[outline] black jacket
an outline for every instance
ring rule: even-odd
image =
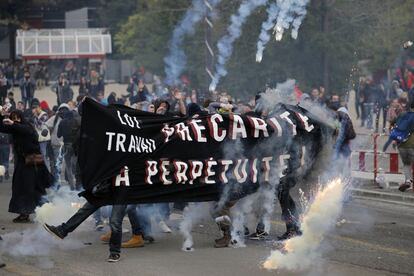
[[[38,141],[37,133],[34,128],[28,123],[15,123],[11,126],[3,125],[3,117],[0,115],[0,132],[12,134],[15,160],[14,164],[15,166],[12,183],[12,197],[9,206],[9,212],[20,214],[29,214],[33,213],[36,207],[40,205],[42,196],[46,193],[45,189],[49,187],[53,184],[53,180],[45,164],[39,165],[29,165],[25,163],[25,157],[31,154],[40,154],[40,147]]]
[[[72,111],[68,111],[64,114],[63,118],[58,127],[57,134],[58,138],[64,137],[63,138],[64,144],[71,144],[75,143],[80,125],[79,120],[75,117],[73,112]]]

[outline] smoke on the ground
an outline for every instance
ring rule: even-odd
[[[43,268],[47,268],[54,265],[49,258],[53,249],[67,250],[76,249],[83,247],[83,242],[73,237],[69,236],[62,241],[54,237],[43,228],[42,224],[46,223],[55,225],[60,224],[73,215],[84,201],[79,198],[76,193],[71,191],[66,186],[57,190],[53,189],[49,189],[45,198],[48,202],[36,208],[34,218],[34,224],[22,231],[15,231],[1,235],[3,239],[0,243],[0,256],[7,255],[14,258],[33,257],[37,258],[36,265]]]
[[[274,250],[264,263],[263,267],[270,270],[279,269],[284,269],[292,271],[298,271],[305,270],[313,266],[315,261],[321,257],[322,251],[321,243],[328,232],[333,229],[342,211],[342,206],[344,195],[344,185],[340,179],[336,179],[329,183],[324,187],[320,187],[313,200],[301,219],[301,228],[304,234],[287,240],[279,250]]]
[[[204,219],[207,219],[211,217],[211,203],[204,202],[202,203],[189,203],[185,208],[183,214],[183,219],[179,226],[180,232],[184,239],[182,247],[182,250],[187,252],[194,250],[194,243],[193,238],[191,232],[194,225],[198,223]]]

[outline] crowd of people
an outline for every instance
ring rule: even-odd
[[[414,98],[414,75],[409,69],[403,69],[404,73],[400,75],[400,70],[398,70],[394,78],[390,83],[382,81],[378,82],[375,82],[372,77],[362,77],[356,90],[355,108],[357,117],[361,122],[360,126],[365,127],[376,132],[388,133],[393,121],[402,113],[410,109],[410,104]]]
[[[257,101],[261,98],[260,93],[248,102],[239,101],[234,102],[232,97],[227,93],[212,92],[202,103],[195,89],[188,93],[178,88],[167,90],[160,94],[150,92],[143,81],[135,76],[132,76],[126,92],[121,98],[117,98],[115,94],[111,94],[105,99],[99,95],[94,99],[105,105],[114,103],[126,105],[138,110],[164,115],[170,117],[200,116],[217,113],[224,114],[235,113],[262,117],[266,117],[269,112],[259,106]],[[145,209],[149,207],[145,205],[114,205],[112,209],[109,222],[111,231],[101,236],[100,239],[105,242],[109,242],[110,251],[109,262],[117,262],[120,258],[121,248],[142,247],[146,241],[153,241],[148,217],[145,218]],[[318,90],[312,92],[312,98],[303,93],[297,101],[304,102],[310,100],[311,105],[328,107],[330,114],[338,119],[339,124],[333,159],[341,158],[349,158],[350,152],[349,142],[355,137],[351,119],[345,107],[341,107],[340,96],[334,95],[328,99]],[[279,240],[285,240],[301,234],[298,220],[299,214],[296,205],[289,192],[297,183],[298,177],[286,177],[279,185],[276,193],[282,208],[282,219],[286,224],[286,232],[279,236]],[[45,229],[59,238],[63,239],[74,230],[88,217],[93,214],[96,219],[96,214],[100,212],[99,206],[95,206],[88,202],[71,218],[66,222],[56,226],[45,224]],[[228,218],[229,210],[236,202],[229,202],[225,207],[216,213],[216,221],[223,235],[221,238],[215,240],[214,246],[220,248],[229,246],[231,242],[231,223]],[[172,232],[165,223],[170,213],[170,204],[157,204],[161,212],[160,227],[166,233]],[[132,238],[125,243],[121,243],[122,233],[122,219],[127,214],[132,227]],[[245,234],[251,239],[264,239],[268,234],[261,220],[253,233],[245,230]],[[301,147],[292,147],[292,155],[300,159],[300,154]],[[300,168],[293,164],[289,169],[293,174]],[[288,163],[295,164],[301,164],[296,160]],[[350,129],[353,131],[354,135],[349,135]]]
[[[224,114],[235,113],[266,117],[266,111],[258,105],[259,94],[244,101],[236,99],[226,92],[215,92],[202,93],[186,86],[169,88],[156,83],[149,89],[139,70],[133,73],[126,89],[121,95],[114,92],[105,94],[105,84],[101,75],[95,70],[80,74],[78,95],[75,100],[72,88],[73,76],[63,71],[51,88],[56,94],[58,104],[51,108],[47,102],[36,98],[35,88],[43,81],[32,79],[30,69],[25,68],[19,83],[22,100],[15,103],[13,86],[16,79],[9,79],[6,73],[0,73],[0,89],[2,112],[2,122],[0,126],[0,160],[5,169],[4,179],[10,178],[9,165],[10,153],[13,152],[14,167],[12,197],[9,208],[10,212],[19,214],[13,222],[28,222],[36,206],[40,205],[46,188],[53,186],[68,185],[74,192],[82,189],[79,166],[77,161],[82,111],[82,100],[88,96],[103,105],[119,104],[128,106],[134,109],[172,117],[199,116],[217,113]],[[157,210],[157,221],[161,230],[166,233],[172,232],[167,223],[171,212],[169,203],[146,205],[112,206],[109,222],[111,231],[101,236],[101,240],[110,242],[110,256],[108,261],[115,262],[120,259],[120,247],[142,247],[146,241],[153,242],[150,217],[154,217],[153,211]],[[333,160],[349,159],[351,153],[350,142],[356,135],[346,105],[339,95],[334,94],[328,95],[323,87],[315,87],[307,94],[295,89],[296,104],[313,108],[324,108],[338,123],[336,129]],[[298,179],[290,177],[283,186],[283,178],[276,193],[282,208],[282,219],[286,224],[286,232],[278,238],[284,240],[301,234],[298,222],[298,210],[288,191],[294,187]],[[96,230],[103,230],[104,211],[98,206],[87,203],[68,221],[59,226],[45,225],[46,230],[63,239],[91,215],[95,216]],[[363,124],[372,128],[376,97],[372,96],[378,91],[369,80],[361,84],[356,105],[362,109],[361,119]],[[395,122],[404,109],[400,109],[403,104],[410,106],[409,94],[402,91],[399,81],[395,80],[389,94],[390,105],[383,109],[389,121]],[[231,225],[227,218],[228,209],[219,214],[225,219],[217,221],[224,236],[215,241],[215,247],[228,247],[231,241],[230,231]],[[125,214],[129,217],[132,228],[132,239],[121,244],[122,230],[122,221]],[[260,221],[254,233],[245,232],[251,239],[262,239],[268,235]],[[302,156],[296,153],[292,156]],[[9,151],[12,144],[13,151]]]

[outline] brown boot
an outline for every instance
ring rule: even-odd
[[[126,242],[121,244],[121,247],[124,248],[134,248],[143,247],[144,245],[144,240],[142,236],[143,235],[132,235],[131,239],[130,240]]]
[[[224,236],[220,238],[215,240],[215,244],[214,247],[217,248],[221,248],[228,247],[231,241],[231,231],[230,233],[231,225],[231,220],[229,216],[225,215],[223,216],[217,217],[215,220],[219,228],[222,232]]]
[[[105,234],[100,236],[100,240],[103,242],[108,243],[110,241],[111,235],[111,231],[110,231]]]
[[[223,233],[223,237],[215,240],[215,244],[214,247],[217,248],[223,248],[228,247],[231,241],[231,236],[230,231]]]

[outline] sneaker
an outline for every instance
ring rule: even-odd
[[[244,236],[247,237],[250,235],[250,231],[249,231],[248,227],[244,226]]]
[[[267,232],[263,231],[256,231],[256,232],[249,235],[248,238],[248,239],[253,240],[264,240],[270,235]]]
[[[19,215],[19,216],[14,219],[13,218],[13,223],[28,223],[32,222],[30,220],[30,216],[28,215]]]
[[[296,236],[301,236],[302,234],[303,233],[299,230],[289,230],[291,231],[287,231],[282,235],[277,237],[278,241],[282,241],[290,239]]]
[[[145,241],[149,243],[154,243],[155,241],[154,237],[153,237],[150,235],[143,235],[144,242]]]
[[[95,230],[98,231],[102,231],[104,229],[104,225],[102,221],[97,221],[99,222],[96,222]]]
[[[172,231],[169,227],[164,221],[160,221],[159,224],[159,226],[163,233],[171,233]]]
[[[60,239],[64,239],[65,238],[67,234],[58,227],[52,226],[53,225],[43,224],[44,229],[50,233],[51,234]]]
[[[412,183],[412,181],[410,180],[408,181],[407,181],[399,186],[399,191],[404,192],[411,187]]]
[[[107,261],[112,263],[117,262],[120,260],[120,254],[112,253],[111,253],[108,258]]]

